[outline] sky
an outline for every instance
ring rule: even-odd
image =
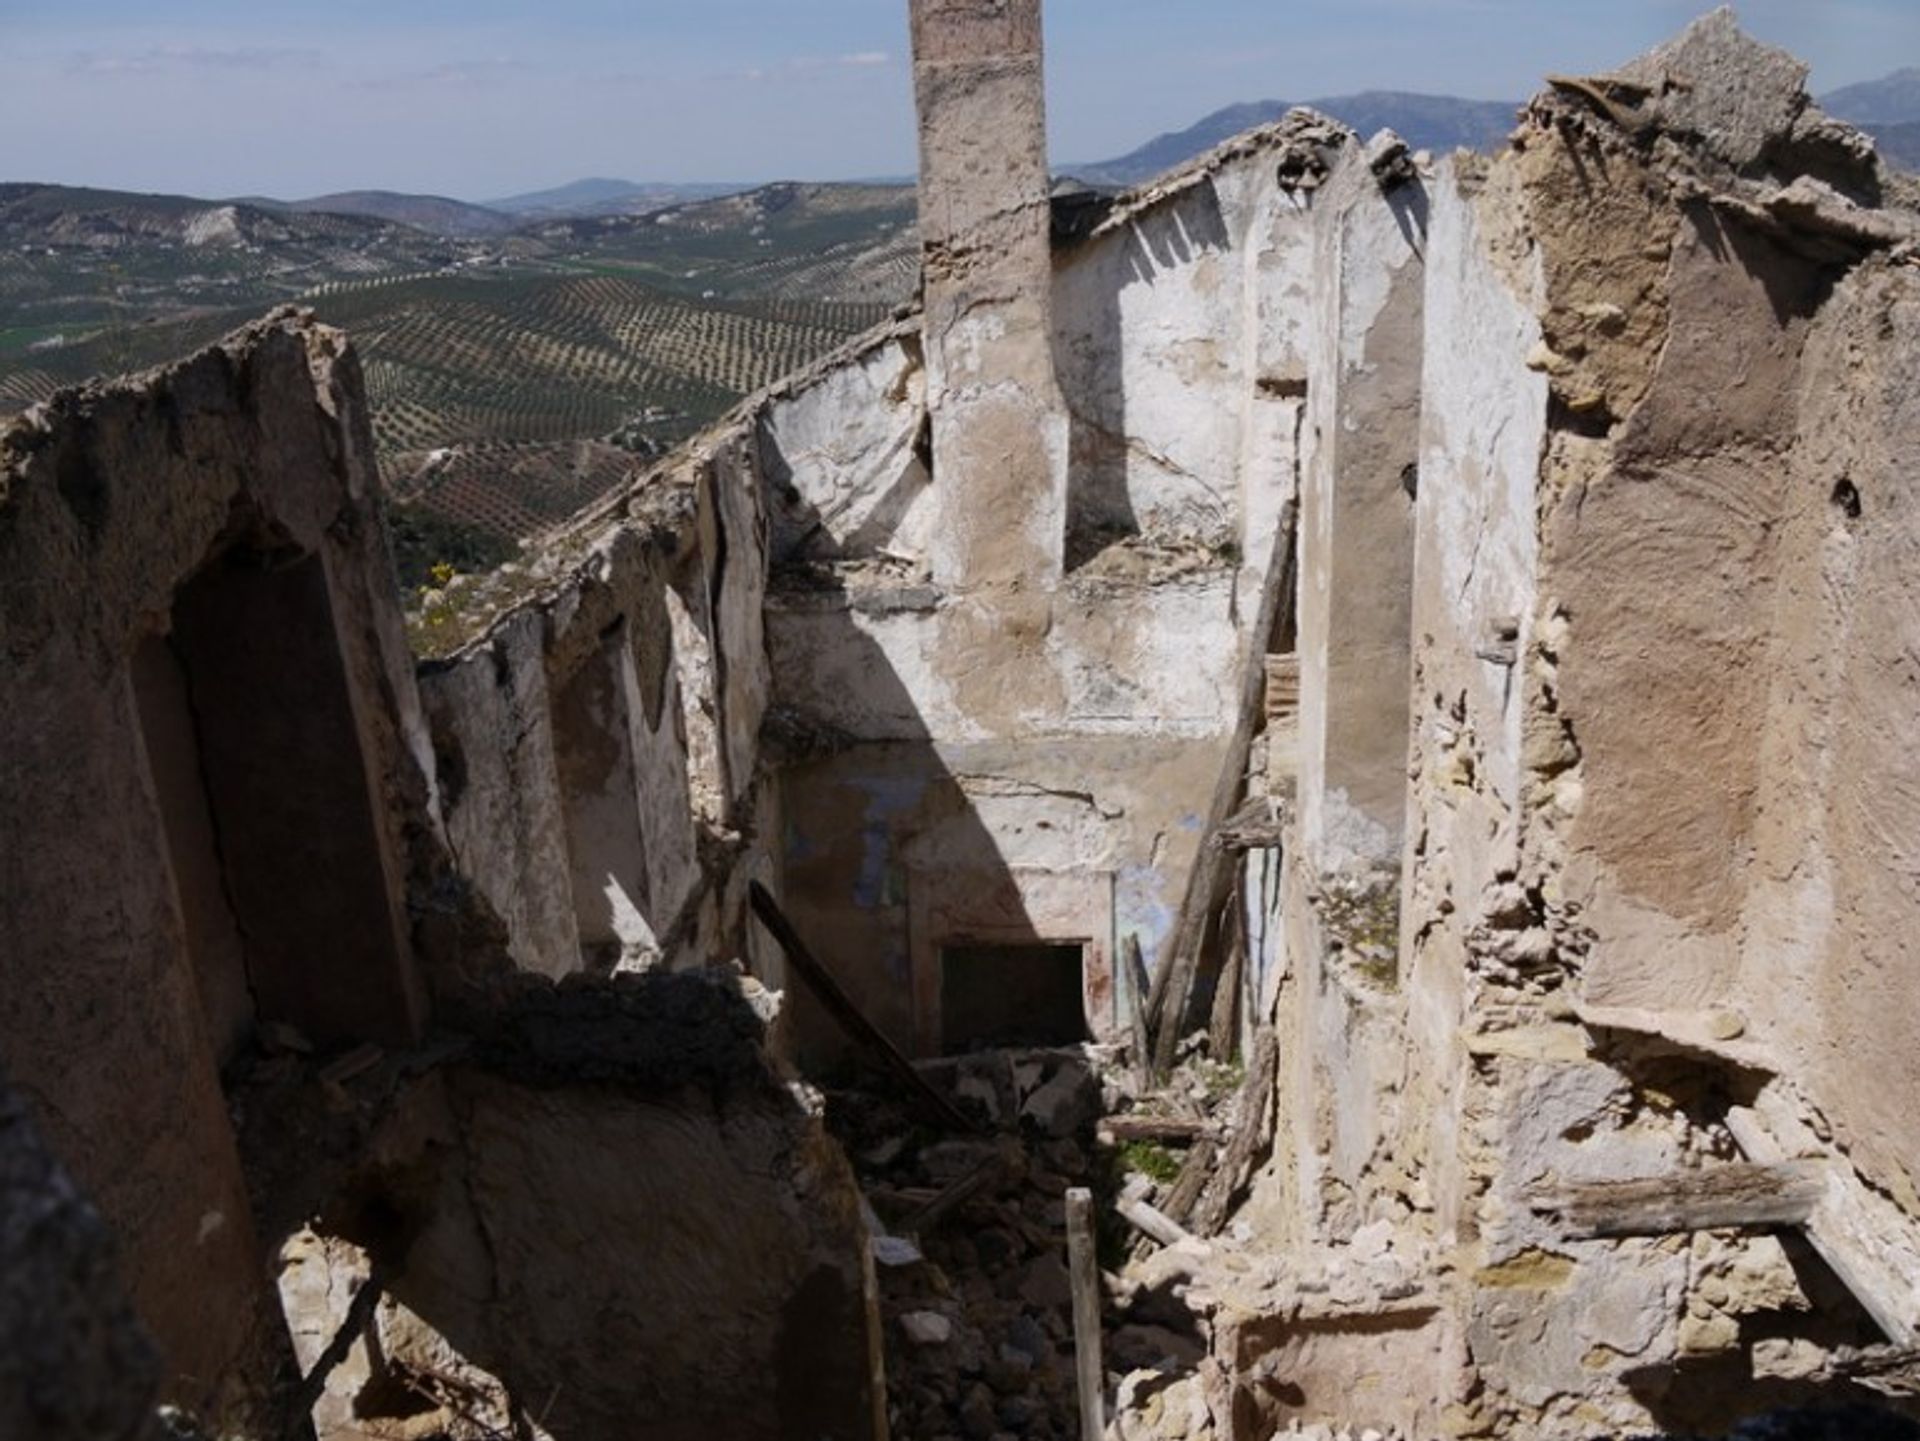
[[[134,0],[0,0],[0,177],[209,196],[300,197],[374,187],[485,200],[595,175],[649,181],[828,180],[911,174],[915,158],[904,0]],[[1235,101],[1315,98],[1368,88],[1520,100],[1548,73],[1589,73],[1613,67],[1683,27],[1706,0],[1047,0],[1049,120],[1056,163],[1107,159]],[[1810,61],[1815,93],[1920,64],[1920,0],[1748,0],[1737,8],[1748,29]]]

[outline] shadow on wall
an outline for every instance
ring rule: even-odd
[[[1061,308],[1071,319],[1055,319],[1053,342],[1056,369],[1069,407],[1069,458],[1065,566],[1070,571],[1085,565],[1113,543],[1142,533],[1142,520],[1134,508],[1129,475],[1131,455],[1124,362],[1129,352],[1123,332],[1122,296],[1129,287],[1149,285],[1163,272],[1188,267],[1198,255],[1227,253],[1233,246],[1214,181],[1209,177],[1176,202],[1127,220],[1118,242],[1081,254],[1070,252],[1055,263],[1089,268],[1088,282],[1064,286]]]
[[[761,1017],[727,976],[655,973],[529,987],[493,1017],[461,1055],[403,1083],[360,1170],[316,1223],[319,1232],[359,1250],[358,1266],[389,1298],[372,1318],[359,1318],[359,1347],[319,1407],[322,1434],[357,1434],[356,1425],[415,1422],[569,1441],[628,1436],[654,1441],[700,1441],[719,1434],[754,1441],[871,1441],[876,1397],[858,1196],[842,1155],[766,1058]],[[285,1288],[297,1334],[326,1339],[349,1317],[339,1261],[303,1278],[297,1246]]]
[[[922,712],[923,697],[950,704],[963,690],[970,731],[976,705],[1020,710],[1032,698],[1014,693],[1044,678],[1039,639],[1020,635],[996,606],[943,597],[928,584],[890,578],[870,564],[855,571],[806,565],[797,544],[774,558],[769,594],[775,680],[803,678],[808,703],[787,706],[778,692],[764,741],[768,764],[780,777],[782,901],[801,934],[872,1021],[909,1056],[950,1053],[987,1043],[1062,1044],[1100,1034],[1112,1006],[1113,897],[1110,873],[1071,864],[1075,817],[1088,803],[1014,779],[1034,763],[1032,741],[953,740]],[[809,1066],[843,1060],[847,1044],[812,996],[796,983],[787,990],[799,1055]],[[926,675],[903,677],[891,655],[925,659]],[[803,538],[816,528],[795,509],[789,533]]]

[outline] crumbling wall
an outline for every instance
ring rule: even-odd
[[[1787,462],[1789,482],[1780,520],[1781,579],[1772,610],[1771,687],[1755,805],[1756,874],[1747,893],[1736,994],[1743,1019],[1779,1058],[1864,1176],[1912,1216],[1920,1216],[1920,1124],[1899,1098],[1912,1093],[1914,990],[1905,934],[1920,899],[1912,853],[1917,776],[1908,730],[1917,703],[1912,658],[1920,624],[1911,581],[1919,513],[1910,472],[1920,414],[1913,337],[1920,269],[1869,259],[1841,281],[1809,329],[1798,380],[1797,431]]]
[[[746,865],[735,864],[761,794],[760,731],[770,689],[762,625],[769,539],[754,408],[749,407],[614,502],[555,535],[533,566],[457,583],[453,594],[427,600],[416,626],[427,651],[420,684],[432,725],[448,836],[458,867],[502,924],[515,968],[552,976],[655,964],[700,965],[740,943]],[[483,989],[495,979],[456,968],[445,977],[452,991]]]
[[[1280,499],[1292,489],[1293,450],[1305,368],[1301,319],[1310,285],[1311,225],[1307,196],[1276,185],[1273,171],[1293,130],[1273,126],[1245,136],[1140,194],[1114,203],[1088,235],[1061,247],[1054,270],[1054,350],[1058,377],[1072,424],[1066,550],[1072,566],[1129,537],[1188,543],[1265,563]]]
[[[1124,1031],[1134,1001],[1112,958],[1135,935],[1149,967],[1160,965],[1238,704],[1245,627],[1268,571],[1283,502],[1292,491],[1307,382],[1298,303],[1310,269],[1313,224],[1306,193],[1282,190],[1274,174],[1290,157],[1334,154],[1350,137],[1311,116],[1253,133],[1100,214],[1087,233],[1057,238],[1052,278],[1053,360],[1072,422],[1066,583],[969,594],[944,587],[912,524],[897,520],[889,485],[911,497],[919,472],[901,469],[912,386],[892,383],[884,423],[825,425],[833,384],[821,381],[774,401],[761,431],[783,446],[765,465],[804,505],[772,495],[777,535],[810,513],[816,539],[776,567],[767,615],[777,715],[805,738],[785,771],[787,904],[898,1041],[925,1050],[938,1046],[942,953],[949,944],[1054,941],[1086,947],[1085,998],[1094,1035]],[[886,345],[854,359],[863,393],[895,364]],[[940,469],[935,444],[932,493],[966,493],[969,471]],[[859,436],[856,447],[801,449],[786,435]],[[801,1001],[801,1031],[820,1035]]]
[[[262,1417],[283,1349],[215,1069],[241,1025],[272,1019],[336,1040],[408,1038],[422,1019],[404,906],[409,837],[425,820],[420,766],[427,752],[375,506],[372,449],[354,360],[336,333],[281,314],[164,373],[62,394],[0,435],[0,565],[10,579],[0,600],[0,792],[0,1032],[12,1074],[49,1138],[121,1238],[131,1296],[165,1356],[164,1398],[240,1426]],[[211,738],[254,721],[262,735],[325,734],[325,757],[283,754],[278,778],[251,741],[215,750]],[[274,651],[312,668],[272,673],[259,695],[237,696],[229,683]],[[231,582],[261,604],[200,614],[180,600]],[[186,685],[159,688],[136,657],[158,645]],[[239,1014],[231,937],[237,920],[250,1001]]]
[[[349,1319],[354,1298],[371,1284],[380,1301],[345,1333],[353,1343],[329,1385],[322,1436],[408,1422],[465,1438],[494,1428],[554,1437],[620,1435],[664,1441],[705,1436],[871,1441],[883,1433],[875,1305],[858,1196],[845,1160],[819,1124],[818,1103],[771,1068],[762,1039],[770,998],[729,976],[656,974],[527,991],[490,1015],[467,1054],[402,1081],[318,1226],[293,1244],[283,1288],[309,1363]]]
[[[960,590],[1048,586],[1061,573],[1067,470],[1067,428],[1051,354],[1050,218],[1040,0],[910,0],[916,102],[919,116],[925,350],[938,523],[931,537],[933,574],[942,585]]]
[[[1723,12],[1619,76],[1554,82],[1499,158],[1445,161],[1428,182],[1422,414],[1411,629],[1411,775],[1394,994],[1338,980],[1323,904],[1312,935],[1288,935],[1298,964],[1282,1009],[1297,1043],[1289,1150],[1293,1234],[1319,1245],[1376,1224],[1453,1254],[1454,1298],[1436,1323],[1452,1375],[1440,1420],[1449,1434],[1557,1434],[1723,1427],[1755,1406],[1755,1338],[1797,1328],[1822,1343],[1909,1338],[1917,1300],[1874,1256],[1909,1245],[1914,1213],[1897,1118],[1876,1114],[1862,1049],[1887,1073],[1907,1024],[1897,962],[1868,939],[1911,908],[1910,878],[1871,855],[1909,796],[1906,761],[1885,748],[1912,690],[1890,651],[1853,651],[1866,607],[1887,618],[1868,645],[1901,644],[1909,606],[1873,578],[1912,544],[1884,458],[1911,427],[1908,344],[1899,338],[1914,224],[1867,153],[1807,105],[1798,62],[1746,40]],[[1609,1237],[1572,1223],[1549,1203],[1557,1188],[1651,1177],[1680,1195],[1716,1168],[1800,1157],[1827,1163],[1824,1196],[1800,1224],[1851,1298],[1790,1247],[1677,1216],[1650,1234]],[[1308,908],[1314,774],[1308,747],[1289,905]],[[1309,673],[1303,652],[1303,732],[1339,687]],[[1879,528],[1867,526],[1862,474],[1890,491]],[[1858,1117],[1847,1142],[1817,1140],[1833,1110]],[[1320,540],[1311,503],[1303,512],[1304,587]],[[1405,1027],[1397,1066],[1381,1041]]]

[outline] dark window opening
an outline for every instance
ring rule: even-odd
[[[1072,1045],[1089,1039],[1082,994],[1083,953],[1080,945],[1030,944],[1022,945],[955,945],[943,949],[941,984],[942,1049],[947,1054],[997,1047]]]

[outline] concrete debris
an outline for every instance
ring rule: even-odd
[[[919,1346],[944,1345],[953,1338],[953,1324],[946,1316],[930,1311],[903,1312],[898,1318],[900,1328],[912,1343]]]

